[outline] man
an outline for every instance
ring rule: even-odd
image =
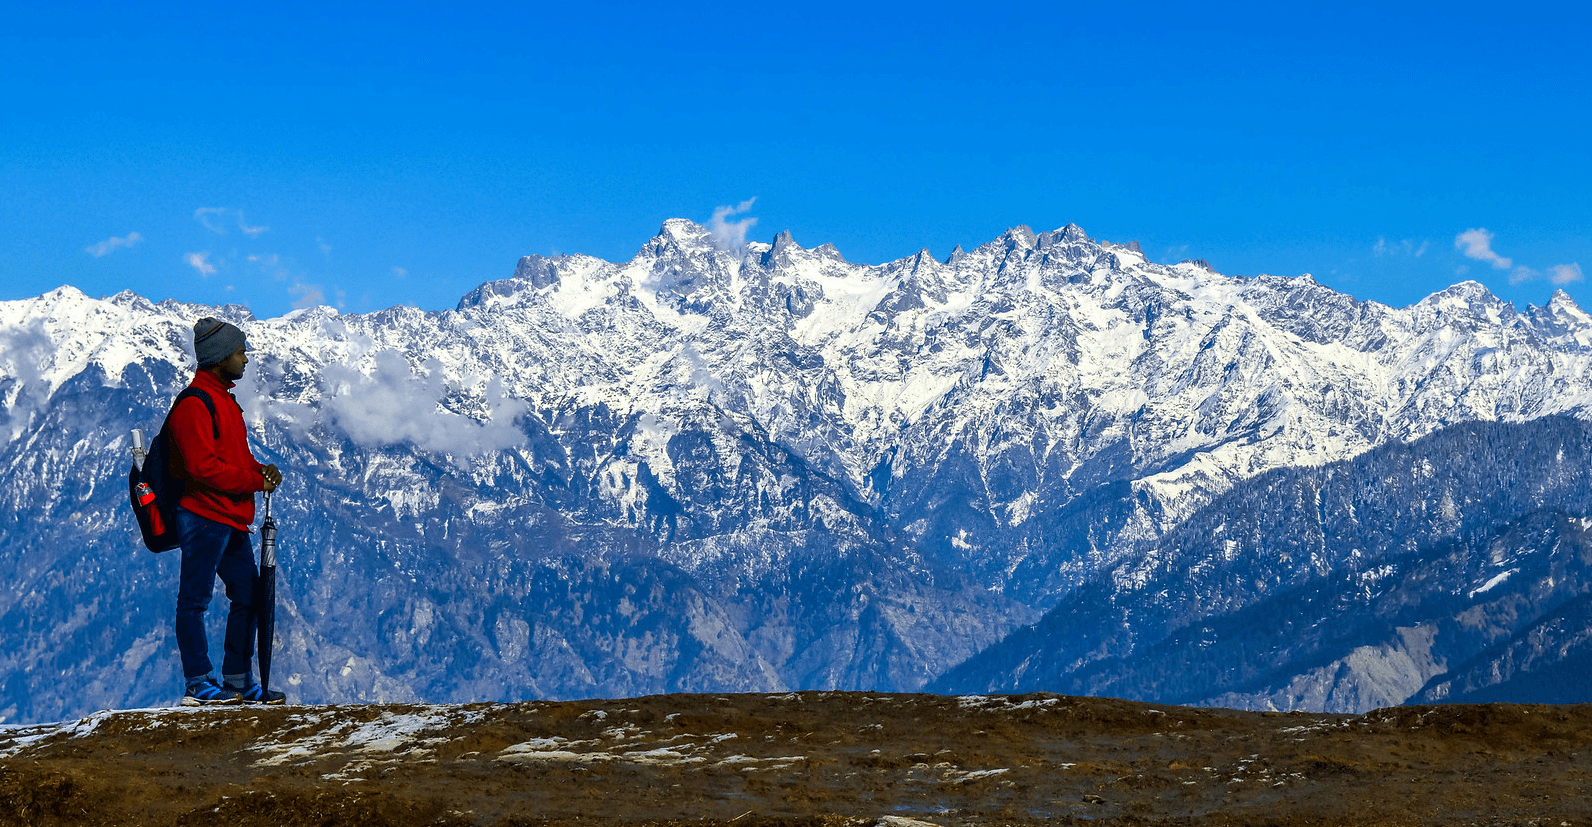
[[[244,333],[232,324],[209,317],[199,319],[194,326],[194,350],[199,368],[190,386],[209,397],[214,407],[214,418],[202,398],[182,398],[169,415],[172,474],[185,484],[175,517],[182,557],[176,613],[176,633],[186,685],[183,704],[285,703],[284,693],[263,690],[252,676],[255,625],[252,597],[257,572],[250,533],[255,514],[255,491],[273,492],[283,478],[275,465],[260,465],[249,449],[242,411],[230,390],[242,376],[248,361]],[[226,625],[221,683],[214,679],[203,620],[218,574],[231,604]]]

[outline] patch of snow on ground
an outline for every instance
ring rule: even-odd
[[[267,743],[255,749],[264,756],[255,762],[255,766],[272,766],[339,753],[379,754],[403,752],[410,758],[427,755],[433,747],[447,739],[422,737],[425,733],[468,724],[480,718],[482,714],[450,706],[427,707],[423,712],[396,714],[388,711],[370,722],[345,721],[284,743]],[[283,736],[290,737],[302,728],[320,726],[340,712],[331,710],[289,717],[281,731]]]
[[[1496,575],[1488,580],[1485,584],[1469,592],[1467,597],[1472,598],[1478,595],[1485,593],[1504,582],[1511,576],[1520,570],[1517,568],[1508,570]]]

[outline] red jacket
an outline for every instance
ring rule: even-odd
[[[172,448],[172,468],[178,477],[186,480],[185,491],[178,505],[208,519],[250,532],[255,513],[254,492],[264,491],[263,465],[254,458],[247,444],[247,434],[241,408],[229,390],[235,383],[222,381],[203,370],[197,372],[191,386],[207,393],[216,408],[215,426],[219,431],[219,439],[213,434],[211,414],[200,399],[185,398],[170,412],[169,423]]]

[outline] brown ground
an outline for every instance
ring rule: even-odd
[[[980,698],[848,693],[798,693],[786,695],[674,695],[625,700],[501,705],[284,707],[120,712],[50,727],[0,729],[0,825],[569,825],[809,825],[829,827],[1034,824],[1148,825],[1592,825],[1592,707],[1495,705],[1395,708],[1357,716],[1231,712],[1046,695]]]

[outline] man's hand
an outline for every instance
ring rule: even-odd
[[[282,475],[279,469],[273,464],[262,467],[262,473],[264,480],[264,491],[269,493],[275,490],[281,483],[282,479]]]

